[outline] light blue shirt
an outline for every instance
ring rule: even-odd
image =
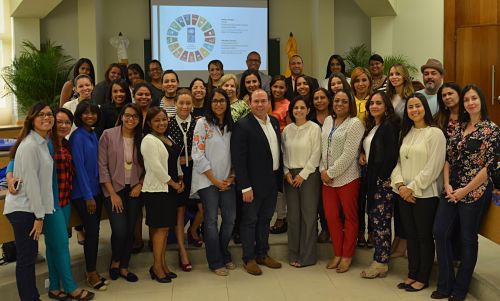
[[[190,197],[197,197],[197,191],[213,185],[204,172],[211,170],[217,179],[224,180],[230,176],[231,170],[231,165],[230,142],[231,134],[225,126],[223,135],[217,126],[208,123],[205,117],[201,117],[197,122],[194,130],[192,151],[193,167],[191,188]]]
[[[418,91],[415,93],[420,93],[425,96],[429,105],[430,110],[432,114],[433,115],[437,113],[438,109],[437,97],[437,93],[433,95],[430,95],[426,93],[425,89],[423,89]]]
[[[54,210],[53,177],[54,164],[53,159],[49,152],[48,143],[48,138],[43,138],[36,132],[33,129],[24,139],[20,144],[16,152],[13,173],[13,178],[19,178],[22,182],[18,192],[14,195],[7,193],[3,215],[18,211],[27,212],[31,212],[35,214],[36,218],[42,218],[47,214],[52,214]]]

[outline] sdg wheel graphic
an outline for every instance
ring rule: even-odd
[[[167,44],[170,51],[175,57],[182,61],[190,63],[202,61],[213,51],[216,38],[214,29],[208,20],[202,16],[194,14],[187,14],[178,17],[173,21],[172,21],[168,30],[167,31]]]

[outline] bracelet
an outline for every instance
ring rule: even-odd
[[[402,186],[407,186],[405,184],[401,184],[397,186],[397,187],[398,192],[399,190]]]

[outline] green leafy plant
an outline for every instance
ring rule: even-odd
[[[1,75],[6,84],[7,94],[11,93],[15,95],[21,110],[27,111],[32,104],[39,101],[43,101],[52,106],[56,106],[59,102],[60,92],[72,69],[73,59],[64,53],[62,46],[56,45],[50,41],[42,43],[39,50],[33,43],[24,40],[23,45],[23,49],[19,57],[15,58],[10,66],[4,68]]]
[[[369,57],[373,54],[368,48],[365,44],[362,44],[358,46],[351,47],[348,51],[344,56],[346,63],[346,73],[349,75],[355,67],[359,66],[361,67],[368,68],[369,64]],[[397,54],[393,55],[383,56],[384,62],[384,74],[388,74],[391,66],[397,63],[404,65],[408,70],[411,75],[418,74],[418,69],[415,65],[411,64],[409,60],[406,56]]]

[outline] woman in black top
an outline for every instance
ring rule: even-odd
[[[366,109],[369,113],[366,120],[367,128],[362,144],[359,164],[366,167],[366,174],[363,183],[368,203],[368,216],[373,229],[374,245],[375,249],[372,264],[361,272],[362,278],[369,278],[384,277],[388,270],[388,266],[391,250],[391,224],[393,205],[393,201],[396,196],[392,190],[390,177],[398,158],[398,140],[400,128],[399,118],[395,115],[393,107],[389,98],[385,92],[377,91],[369,98],[366,104]]]
[[[131,97],[130,90],[126,81],[122,79],[111,81],[106,97],[106,103],[101,106],[102,118],[99,125],[98,125],[95,130],[99,138],[104,131],[115,126],[119,116],[120,112],[124,105],[132,102]]]

